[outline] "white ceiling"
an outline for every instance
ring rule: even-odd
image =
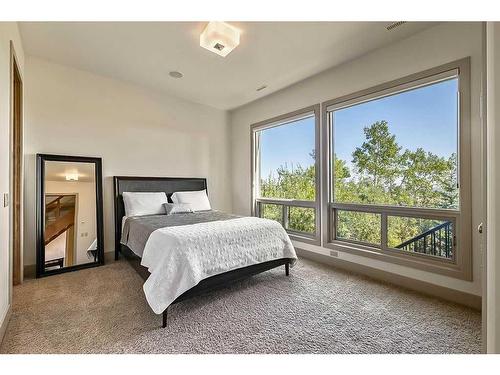
[[[26,54],[41,57],[51,61],[163,91],[188,100],[222,109],[233,109],[375,49],[409,36],[435,24],[427,22],[421,23],[411,22],[389,31],[384,27],[390,23],[380,22],[229,22],[243,31],[240,45],[225,58],[199,47],[199,36],[206,22],[37,22],[20,22],[20,29]],[[185,75],[180,79],[172,79],[168,73],[176,70]],[[267,84],[267,89],[257,92],[256,88]]]
[[[95,174],[95,165],[92,163],[77,163],[71,162],[49,161],[45,161],[45,181],[62,181],[66,182],[66,174],[78,174],[79,177],[78,182],[93,182]]]

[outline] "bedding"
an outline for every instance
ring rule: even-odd
[[[122,232],[123,234],[123,229],[126,221],[128,218],[127,216],[123,216],[122,219],[122,225],[121,223]]]
[[[240,217],[213,210],[193,213],[170,215],[156,215],[128,218],[125,223],[121,242],[142,257],[140,264],[148,268],[150,274],[143,287],[148,302],[155,313],[162,313],[177,297],[198,284],[202,280],[212,276],[233,270],[277,259],[290,258],[292,267],[297,258],[294,248],[286,232],[277,221],[253,217]]]
[[[131,217],[124,221],[121,238],[120,242],[130,248],[134,253],[140,257],[142,256],[146,243],[150,236],[155,230],[166,227],[172,227],[176,226],[197,224],[198,223],[233,219],[239,216],[229,214],[215,210],[201,212],[170,215],[154,215],[135,217]]]
[[[122,194],[123,198],[125,211],[125,216],[138,216],[160,214],[165,214],[165,209],[163,204],[168,202],[166,194],[163,192],[125,192]]]
[[[186,191],[174,192],[171,197],[172,203],[186,203],[191,205],[193,211],[200,211],[211,210],[211,207],[206,190],[202,190],[198,191]]]

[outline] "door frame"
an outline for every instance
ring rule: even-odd
[[[24,108],[24,81],[19,62],[15,51],[14,42],[10,40],[10,127],[9,140],[10,146],[9,169],[10,184],[9,211],[10,230],[9,237],[10,259],[10,269],[9,274],[10,299],[12,299],[12,286],[22,283],[24,277],[23,270],[23,195],[24,158],[23,151],[24,141],[24,118],[23,114]]]
[[[480,103],[481,141],[481,188],[482,202],[481,209],[482,213],[481,218],[482,221],[478,229],[480,240],[480,246],[482,258],[481,271],[481,294],[482,298],[481,319],[482,353],[487,355],[488,351],[487,344],[488,340],[487,333],[487,320],[488,322],[487,309],[488,305],[487,300],[488,291],[487,274],[487,262],[488,244],[487,240],[488,226],[488,178],[487,174],[488,168],[488,143],[487,136],[488,132],[487,109],[487,56],[487,22],[482,22],[482,57],[483,61],[481,74]]]

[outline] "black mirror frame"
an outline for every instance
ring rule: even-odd
[[[103,216],[103,201],[102,178],[102,158],[94,157],[70,156],[65,155],[37,154],[36,157],[36,277],[38,278],[77,270],[87,268],[99,266],[104,264],[104,239]],[[95,164],[96,202],[97,261],[46,271],[44,268],[45,248],[44,241],[44,202],[45,186],[44,182],[45,168],[45,161],[51,161],[89,163]]]

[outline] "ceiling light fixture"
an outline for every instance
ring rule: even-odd
[[[79,177],[80,176],[76,173],[72,174],[66,174],[66,181],[78,181]]]
[[[173,71],[169,72],[169,74],[170,77],[178,79],[183,77],[183,74],[181,72],[177,71]]]
[[[227,56],[231,51],[239,45],[240,41],[240,30],[224,22],[213,21],[209,22],[200,36],[200,46],[223,57]]]

